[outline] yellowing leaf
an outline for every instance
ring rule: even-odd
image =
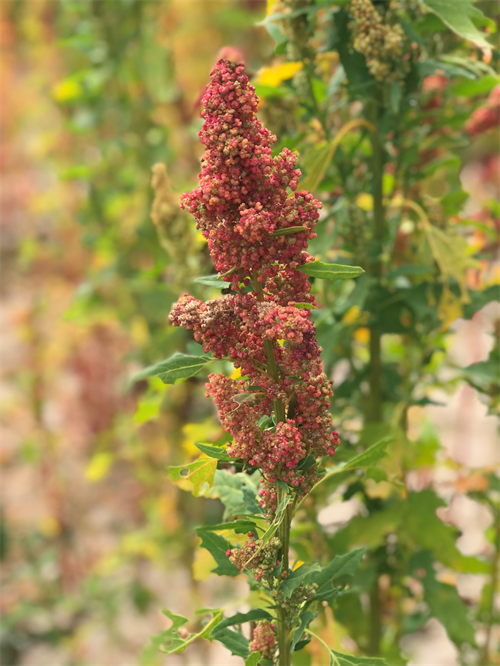
[[[221,426],[215,423],[212,417],[209,417],[201,423],[190,423],[183,426],[182,431],[184,438],[182,446],[188,455],[192,457],[199,454],[199,451],[195,444],[197,442],[215,441],[221,436]]]
[[[230,374],[231,379],[239,379],[241,376],[241,369],[239,368],[235,368],[231,374],[231,376]]]
[[[113,455],[108,452],[101,452],[93,455],[85,470],[85,478],[91,482],[96,482],[100,481],[106,477],[109,471],[113,461]]]
[[[55,85],[53,89],[53,96],[56,101],[65,102],[77,99],[82,95],[83,91],[82,87],[79,82],[78,82],[73,79],[67,79]]]
[[[358,207],[367,212],[373,211],[373,196],[368,193],[360,193],[356,199],[356,203]]]
[[[278,344],[282,347],[284,346],[284,341],[285,343],[284,339],[280,340],[277,340]]]
[[[192,567],[193,579],[197,581],[203,581],[208,579],[217,563],[214,558],[208,550],[203,548],[196,548],[194,560]]]
[[[259,84],[272,87],[277,87],[284,81],[290,79],[299,71],[303,68],[303,62],[286,62],[272,66],[274,67],[263,68],[259,71],[257,80]]]
[[[192,490],[194,496],[197,497],[206,492],[213,484],[214,476],[218,460],[203,456],[197,460],[187,465],[174,466],[169,468],[169,475],[173,482],[177,484],[181,488],[185,490]],[[183,474],[186,469],[188,474]]]
[[[447,329],[454,321],[462,315],[462,305],[459,298],[452,293],[446,284],[439,302],[438,310],[439,316],[443,323],[443,329]]]
[[[470,302],[466,286],[467,272],[468,268],[480,268],[480,263],[471,257],[468,245],[467,239],[450,230],[444,231],[428,222],[424,226],[426,241],[445,281],[456,279],[460,288],[462,304]],[[444,292],[442,306],[444,310],[449,310],[453,299]],[[425,248],[420,247],[420,253],[425,252]]]

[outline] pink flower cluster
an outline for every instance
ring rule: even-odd
[[[481,134],[491,129],[500,127],[500,85],[492,89],[485,104],[475,109],[465,126],[467,131],[470,135],[474,135]]]
[[[253,632],[253,641],[251,644],[251,652],[260,652],[262,656],[267,659],[272,659],[277,643],[274,631],[275,629],[275,625],[266,620],[258,621],[256,627]]]
[[[198,227],[208,242],[210,253],[217,269],[221,274],[234,269],[225,279],[238,289],[238,283],[248,278],[250,272],[259,274],[257,279],[262,282],[278,275],[287,280],[290,271],[312,259],[305,251],[308,241],[316,236],[314,230],[321,206],[307,191],[289,192],[296,190],[301,173],[296,167],[298,157],[286,148],[276,157],[272,156],[272,144],[277,140],[255,117],[258,101],[254,87],[249,83],[243,67],[221,59],[212,70],[210,83],[203,98],[205,123],[199,135],[207,150],[202,160],[202,170],[199,187],[181,197],[181,206],[193,213]],[[309,292],[306,276],[299,273],[295,278],[299,293]],[[272,235],[298,225],[306,229],[287,235]]]
[[[286,149],[277,157],[272,156],[271,144],[276,140],[255,118],[258,99],[241,66],[221,60],[214,67],[203,101],[205,122],[200,136],[207,149],[203,159],[199,187],[182,197],[182,205],[189,208],[208,243],[217,271],[232,271],[226,279],[237,293],[204,302],[184,294],[173,307],[169,317],[172,324],[193,331],[195,339],[216,359],[229,358],[241,371],[241,379],[234,380],[221,375],[210,375],[206,390],[217,406],[223,426],[234,438],[228,452],[263,470],[261,504],[272,510],[277,496],[271,484],[283,480],[303,496],[315,480],[317,465],[301,465],[310,453],[316,459],[333,455],[339,440],[336,432],[331,432],[331,418],[328,410],[332,386],[323,372],[315,328],[309,313],[301,304],[313,302],[307,275],[296,269],[314,258],[306,253],[307,241],[313,237],[320,204],[307,191],[293,192],[298,186],[300,172],[296,167],[296,156]],[[270,418],[280,402],[287,422],[277,423]],[[276,359],[274,371],[269,368],[269,348]],[[282,231],[296,226],[306,228],[289,234]]]

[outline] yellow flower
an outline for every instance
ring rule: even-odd
[[[262,68],[259,72],[257,81],[259,84],[271,87],[277,87],[284,81],[290,79],[299,71],[303,68],[303,62],[284,62],[286,63],[281,63],[268,68]]]

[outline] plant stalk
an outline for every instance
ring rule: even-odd
[[[491,591],[488,603],[488,619],[487,623],[485,643],[483,647],[480,666],[488,666],[492,661],[492,656],[490,653],[490,648],[493,626],[495,623],[494,619],[495,611],[495,598],[500,580],[500,523],[497,519],[497,527],[495,537],[495,550],[492,562],[491,579]]]
[[[378,122],[383,101],[379,98],[375,100],[370,119],[376,130],[371,132],[372,140],[373,196],[373,229],[372,236],[376,254],[367,271],[376,281],[380,282],[382,271],[382,252],[385,233],[385,215],[383,199],[383,176],[384,162],[382,145],[380,135],[378,131]],[[369,383],[369,394],[365,409],[365,424],[383,423],[382,367],[381,348],[381,335],[377,321],[372,321],[370,328],[370,339],[369,346],[370,360]],[[370,594],[370,607],[368,653],[377,656],[380,652],[380,645],[382,634],[381,611],[381,604],[377,569],[376,575]]]
[[[383,202],[383,158],[382,147],[378,131],[371,133],[372,139],[373,161],[373,239],[377,255],[368,268],[368,273],[380,282],[382,272],[382,248],[385,232],[385,214]],[[369,381],[370,393],[365,416],[368,423],[383,422],[382,405],[382,385],[381,340],[379,328],[375,322],[370,327],[370,370]],[[374,122],[375,128],[379,112],[376,107]]]
[[[291,666],[291,656],[290,629],[288,625],[286,609],[278,608],[277,612],[278,628],[277,626],[279,657],[278,658],[278,666]],[[279,537],[281,544],[282,572],[288,572],[289,564],[289,548],[291,515],[289,506],[285,510],[285,516],[279,527]],[[277,383],[279,380],[279,371],[276,362],[273,342],[269,340],[264,340],[264,351],[266,356],[267,366],[267,372]],[[285,406],[281,400],[275,400],[273,405],[277,424],[286,421]],[[254,278],[253,282],[258,301],[264,302],[263,285]],[[278,485],[276,485],[277,499],[277,506],[284,498],[286,491]],[[282,581],[280,577],[279,586],[281,589]]]

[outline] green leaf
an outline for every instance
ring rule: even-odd
[[[217,567],[212,572],[220,576],[226,575],[229,576],[236,576],[240,574],[240,570],[233,564],[230,561],[226,554],[233,546],[222,536],[210,531],[205,530],[202,528],[197,528],[197,532],[201,539],[201,546],[209,551],[216,561]]]
[[[423,577],[419,576],[424,588],[424,600],[428,604],[431,615],[439,620],[445,628],[450,639],[460,648],[465,641],[475,646],[475,638],[474,629],[467,616],[467,608],[459,595],[455,586],[443,583],[436,580],[434,572],[433,559],[431,553],[427,550],[414,555],[410,564],[413,571],[418,570],[426,572]]]
[[[195,445],[198,449],[211,458],[223,461],[230,461],[234,459],[230,458],[227,452],[224,448],[214,446],[207,444],[202,444],[195,442]]]
[[[330,666],[388,666],[386,662],[382,659],[371,657],[362,657],[342,654],[331,649],[323,639],[314,632],[308,629],[308,633],[315,638],[325,646],[329,652],[330,662],[329,661]]]
[[[317,613],[315,614],[309,611],[305,611],[300,617],[301,621],[299,627],[295,631],[291,643],[291,651],[293,652],[301,639],[303,635],[306,628],[311,621],[317,617]]]
[[[475,384],[491,384],[497,386],[500,382],[500,369],[498,353],[494,353],[492,352],[488,360],[472,364],[461,369],[465,379]]]
[[[364,270],[360,267],[326,263],[318,261],[312,261],[296,269],[312,277],[331,280],[333,281],[341,279],[353,279],[364,273]]]
[[[436,15],[455,33],[482,48],[491,48],[491,44],[485,39],[485,34],[477,29],[475,23],[486,24],[494,28],[495,24],[489,19],[478,9],[474,5],[474,0],[425,0],[424,5],[432,12]]]
[[[215,637],[215,633],[225,629],[227,627],[243,624],[249,622],[266,619],[271,620],[273,619],[272,615],[267,611],[263,609],[253,609],[246,613],[238,613],[222,620],[219,627],[218,625],[211,637]]]
[[[384,659],[368,657],[362,657],[344,654],[331,650],[330,651],[330,664],[333,666],[388,666]]]
[[[337,555],[331,563],[321,569],[318,573],[314,573],[311,578],[311,582],[318,585],[314,601],[327,599],[334,593],[333,582],[353,574],[358,567],[367,548],[363,547],[352,551],[344,555]]]
[[[477,76],[475,73],[459,65],[452,64],[439,60],[429,59],[418,63],[418,71],[422,76],[433,75],[437,70],[441,72],[450,79],[453,76],[459,76],[471,80],[476,80]]]
[[[246,613],[238,613],[228,618],[223,619],[209,638],[217,640],[225,645],[234,654],[246,658],[249,651],[249,643],[245,637],[241,634],[228,629],[228,627],[242,624],[253,621],[265,619],[272,620],[272,615],[263,609],[254,609]]]
[[[179,628],[186,624],[188,620],[184,617],[176,615],[167,610],[163,610],[162,612],[174,623],[170,628],[151,638],[151,644],[147,650],[148,655],[154,658],[154,653],[158,650],[166,654],[182,653],[190,643],[199,638],[208,638],[213,629],[219,624],[222,619],[222,610],[211,610],[212,617],[211,621],[207,624],[201,632],[190,634],[188,638],[181,638],[178,633]]]
[[[374,467],[381,459],[387,455],[386,449],[388,445],[392,440],[391,436],[381,440],[360,454],[348,461],[342,470],[351,469],[356,469],[370,467]]]
[[[303,564],[293,571],[289,573],[287,577],[283,581],[282,588],[285,599],[289,598],[295,589],[305,581],[312,573],[320,571],[322,567],[317,563],[310,564],[312,565]]]
[[[245,666],[258,666],[259,662],[260,662],[261,654],[260,652],[251,652],[249,656],[246,660],[245,662]]]
[[[231,516],[240,515],[246,515],[248,511],[245,504],[244,497],[244,488],[245,486],[254,491],[255,496],[261,475],[256,471],[251,475],[240,473],[235,474],[227,470],[215,470],[213,487],[206,493],[206,497],[219,498],[226,508],[224,515],[224,520]]]
[[[197,277],[194,281],[196,283],[202,284],[209,287],[222,289],[230,286],[230,283],[223,280],[216,274],[213,275]]]
[[[263,509],[258,502],[254,491],[246,486],[242,486],[243,495],[243,499],[246,511],[251,515],[263,515]]]
[[[307,230],[307,227],[303,226],[291,226],[293,227],[284,228],[273,231],[272,235],[275,236],[289,235]]]
[[[205,525],[197,528],[198,532],[199,533],[203,531],[221,531],[232,530],[236,533],[247,533],[251,531],[257,532],[257,527],[255,523],[250,520],[241,519],[230,522],[210,525]]]
[[[493,285],[481,291],[478,290],[470,291],[471,303],[464,305],[463,312],[464,319],[469,319],[477,312],[490,302],[499,300],[500,296],[500,290],[499,285]]]
[[[187,481],[192,484],[192,491],[194,496],[198,497],[212,487],[214,479],[214,474],[217,467],[217,460],[213,458],[203,457],[187,465],[173,466],[169,468],[169,476],[174,483],[178,483]],[[188,470],[187,474],[183,474],[184,470]],[[208,488],[203,487],[208,483]]]
[[[301,160],[301,165],[306,171],[306,176],[301,180],[300,188],[310,191],[315,191],[318,187],[322,180],[327,168],[331,161],[333,152],[335,148],[335,144],[331,142],[319,148],[315,147],[305,153]]]
[[[456,545],[456,539],[459,533],[455,528],[444,523],[436,514],[437,509],[446,505],[431,488],[420,492],[409,492],[404,504],[405,513],[399,530],[409,533],[417,544],[424,550],[428,550],[434,553],[436,557],[441,563],[455,571],[473,573],[486,573],[488,569],[488,563],[469,556],[464,556],[458,549]]]
[[[318,308],[314,305],[310,303],[304,303],[301,302],[293,304],[295,305],[293,306],[300,309],[316,309]]]
[[[130,382],[138,381],[151,376],[158,376],[166,384],[172,384],[178,379],[185,379],[193,376],[197,374],[209,363],[213,362],[214,358],[206,357],[192,356],[177,352],[169,358],[157,364],[148,367],[137,373],[131,377]]]
[[[248,639],[239,632],[228,629],[223,629],[223,630],[214,635],[213,639],[218,641],[224,645],[227,649],[231,651],[231,654],[242,657],[244,660],[248,656],[250,649],[250,645]]]

